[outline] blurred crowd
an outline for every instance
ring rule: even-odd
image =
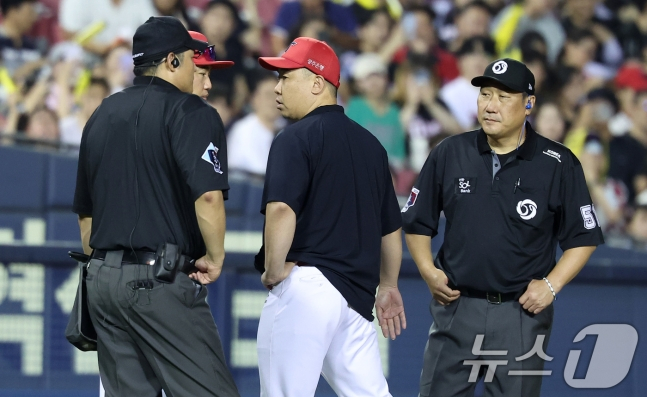
[[[374,134],[388,151],[397,193],[407,195],[430,150],[445,137],[478,128],[476,101],[478,90],[469,83],[494,59],[508,57],[524,61],[536,76],[537,105],[529,119],[538,132],[569,147],[581,161],[600,222],[610,245],[647,250],[647,0],[200,0],[0,0],[2,16],[0,27],[0,145],[30,145],[42,149],[75,151],[80,142],[83,126],[103,98],[132,84],[131,40],[135,29],[152,15],[170,15],[181,19],[188,29],[202,32],[216,51],[218,59],[235,61],[235,67],[210,72],[212,87],[206,100],[219,111],[228,132],[230,169],[262,179],[271,140],[286,123],[275,109],[275,76],[259,69],[256,57],[280,54],[296,36],[307,36],[327,41],[338,52],[342,65],[339,99],[349,116]]]

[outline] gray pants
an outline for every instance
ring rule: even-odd
[[[543,335],[542,352],[546,352],[552,325],[554,308],[552,304],[537,315],[528,314],[516,300],[495,304],[489,303],[484,299],[461,297],[444,307],[432,299],[430,309],[434,322],[431,327],[429,338],[424,355],[424,361],[420,384],[420,397],[462,397],[473,396],[476,383],[470,377],[473,368],[471,364],[465,365],[464,360],[488,360],[507,361],[506,365],[497,365],[492,380],[488,382],[487,365],[481,366],[479,376],[485,375],[485,397],[539,397],[541,387],[542,375],[510,375],[508,371],[542,371],[544,366],[544,360],[536,354],[517,362],[515,358],[524,356],[533,349],[538,336]],[[475,341],[478,335],[483,335],[479,351],[507,351],[506,355],[494,355],[474,354]]]
[[[199,396],[238,397],[239,393],[227,367],[219,335],[209,307],[206,301],[207,289],[195,283],[185,274],[179,272],[173,284],[165,284],[152,280],[152,266],[123,264],[119,261],[105,261],[92,259],[88,270],[87,285],[90,315],[97,332],[99,369],[107,397],[135,396],[140,397],[156,397],[163,388],[168,397]],[[135,281],[151,279],[153,283],[142,287]]]

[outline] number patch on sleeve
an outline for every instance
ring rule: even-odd
[[[584,224],[585,229],[594,229],[597,225],[597,219],[593,205],[586,205],[581,207],[580,208],[581,214],[583,218]]]

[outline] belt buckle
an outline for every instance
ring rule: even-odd
[[[494,293],[486,292],[486,298],[487,302],[493,304],[500,305],[502,302],[501,294],[499,293]]]

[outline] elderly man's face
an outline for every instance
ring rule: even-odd
[[[494,85],[481,87],[477,102],[478,108],[478,120],[484,131],[487,135],[497,139],[520,133],[522,127],[529,112],[525,107],[527,102],[522,93],[515,92],[511,92],[503,86],[492,84]],[[534,97],[529,97],[529,101],[534,102]]]

